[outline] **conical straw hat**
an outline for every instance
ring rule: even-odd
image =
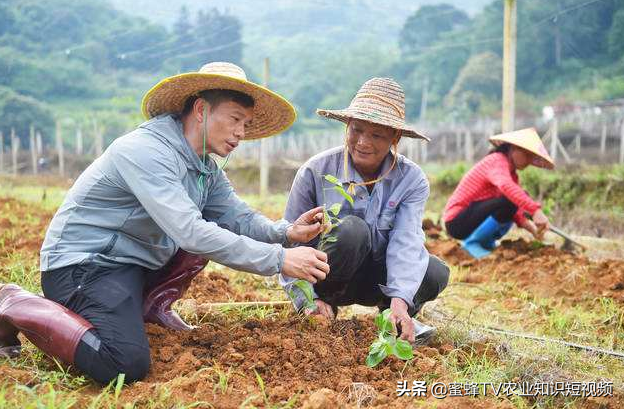
[[[252,97],[254,101],[254,111],[252,123],[245,129],[245,139],[258,139],[274,135],[284,131],[294,123],[296,116],[294,107],[284,98],[268,89],[247,80],[246,74],[243,69],[234,64],[225,62],[213,62],[205,65],[197,72],[184,73],[163,79],[148,91],[143,98],[142,105],[142,113],[148,119],[164,113],[181,113],[187,98],[204,90],[217,89],[235,90],[246,94]]]
[[[317,109],[317,114],[326,117],[348,123],[350,119],[357,119],[381,125],[388,126],[401,131],[402,136],[423,139],[429,141],[430,139],[406,124],[405,119],[405,94],[401,86],[394,80],[390,78],[372,78],[364,83],[351,102],[348,108],[340,110],[333,110]]]
[[[492,136],[489,138],[490,142],[496,146],[507,143],[520,147],[536,155],[536,157],[532,164],[539,167],[553,169],[555,165],[553,160],[548,153],[537,132],[533,127]]]

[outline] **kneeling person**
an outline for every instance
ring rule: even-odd
[[[230,63],[209,63],[196,73],[187,73],[165,79],[150,90],[144,98],[143,111],[149,120],[132,132],[119,138],[77,178],[51,223],[41,250],[41,282],[45,299],[11,284],[0,285],[0,357],[15,357],[20,351],[19,331],[47,354],[73,365],[99,382],[109,382],[123,372],[128,382],[146,377],[150,363],[149,346],[143,322],[152,322],[171,329],[191,329],[171,308],[171,303],[180,297],[209,260],[237,269],[263,275],[282,274],[315,282],[323,279],[329,270],[324,253],[310,248],[284,248],[283,243],[309,241],[321,231],[321,208],[311,209],[291,224],[283,220],[274,222],[254,212],[236,195],[225,174],[208,153],[226,157],[244,139],[267,137],[287,129],[295,119],[294,109],[284,98],[247,80],[242,69]]]
[[[339,110],[318,110],[320,115],[347,123],[345,145],[325,151],[313,157],[299,169],[289,195],[285,216],[286,220],[295,220],[300,213],[317,206],[330,206],[334,203],[342,203],[339,217],[343,221],[330,233],[338,239],[324,245],[331,271],[325,280],[314,285],[316,312],[333,319],[339,306],[358,304],[391,309],[391,321],[399,327],[404,340],[425,342],[436,330],[411,318],[419,312],[425,302],[435,299],[448,283],[449,269],[441,260],[429,254],[424,245],[425,237],[422,228],[422,219],[429,192],[429,184],[423,171],[415,164],[396,151],[401,136],[429,140],[406,125],[404,91],[394,80],[386,78],[373,78],[362,86],[347,109]],[[291,279],[281,276],[281,283],[292,297],[296,309],[301,310],[305,299]],[[327,174],[336,176],[346,190],[350,192],[354,201],[353,206],[323,178]],[[310,244],[319,245],[318,239]]]

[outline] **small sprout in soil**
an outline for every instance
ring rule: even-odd
[[[375,323],[378,328],[378,338],[373,342],[369,348],[369,353],[366,359],[366,365],[372,368],[376,366],[388,356],[392,354],[402,360],[408,360],[413,358],[413,352],[412,345],[406,341],[396,337],[393,326],[389,319],[391,309],[387,309],[376,316]]]
[[[313,297],[313,289],[312,284],[304,280],[298,279],[292,284],[295,286],[303,293],[305,300],[303,308],[312,311],[316,311],[317,307]],[[296,297],[294,292],[291,288],[289,291],[289,295],[293,301]]]

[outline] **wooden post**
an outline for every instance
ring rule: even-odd
[[[551,138],[550,151],[550,155],[554,162],[555,161],[556,161],[557,156],[558,128],[558,121],[556,117],[553,120],[551,127],[551,132],[550,134]]]
[[[0,131],[0,174],[4,172],[4,135],[2,131]]]
[[[268,149],[266,137],[260,140],[260,183],[259,192],[261,197],[267,195],[268,191],[269,177],[269,172]],[[267,57],[264,61],[264,86],[268,89],[269,79],[269,58]]]
[[[428,88],[429,80],[428,76],[425,76],[424,81],[422,92],[421,102],[420,117],[420,122],[424,121],[426,117],[428,100]]]
[[[606,151],[607,130],[607,127],[606,122],[603,122],[602,126],[600,144],[600,158],[604,158]]]
[[[43,145],[42,136],[40,132],[38,131],[37,130],[35,135],[36,137],[36,141],[37,153],[39,157],[43,155]]]
[[[472,163],[474,160],[474,150],[471,131],[469,129],[466,131],[465,138],[465,159],[468,163]]]
[[[60,120],[57,120],[56,123],[55,130],[56,148],[58,156],[59,168],[59,174],[63,177],[65,173],[65,169],[63,143],[61,132]]]
[[[448,135],[442,134],[441,137],[441,152],[442,160],[446,160],[448,148]]]
[[[416,140],[415,142],[419,143],[421,146],[421,163],[426,163],[428,159],[428,144],[426,141],[420,140]]]
[[[16,137],[14,128],[11,128],[11,136],[12,158],[12,172],[14,176],[16,176],[18,171],[17,167],[18,167],[17,161],[18,159],[18,154],[20,146],[20,142],[19,138]]]
[[[406,140],[407,146],[407,156],[409,160],[415,161],[414,154],[414,143],[415,143],[414,139],[410,138],[403,138],[408,140]]]
[[[566,162],[567,163],[571,163],[571,159],[565,148],[562,143],[560,139],[557,136],[556,140],[557,146],[560,151]]]
[[[31,124],[30,128],[29,137],[29,145],[31,156],[32,171],[35,176],[38,172],[37,171],[37,154],[36,149],[35,134],[34,125]]]
[[[413,140],[412,142],[413,144],[413,148],[414,150],[413,155],[410,159],[415,162],[419,161],[421,156],[421,151],[422,145],[417,140]]]
[[[461,156],[461,131],[458,129],[457,128],[455,135],[455,149],[456,153],[455,156],[458,160]]]
[[[575,138],[575,152],[578,156],[579,155],[581,154],[581,135],[582,134],[578,133]]]
[[[82,131],[80,127],[78,127],[76,131],[75,153],[78,157],[79,156],[83,154],[83,140]]]
[[[93,125],[95,153],[96,158],[101,156],[103,152],[103,140],[102,131],[99,127],[96,118],[93,118]]]
[[[624,164],[624,118],[621,122],[620,135],[620,149],[619,162],[620,164]]]
[[[517,13],[516,0],[505,0],[504,9],[504,32],[503,55],[503,79],[502,100],[503,104],[502,109],[502,132],[509,132],[514,130],[515,96],[516,68],[516,47],[517,33],[516,29],[517,17]]]

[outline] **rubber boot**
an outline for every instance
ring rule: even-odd
[[[501,223],[499,221],[500,227],[500,229],[496,232],[491,240],[485,243],[484,243],[483,247],[489,250],[493,250],[496,246],[496,242],[507,234],[513,225],[513,222]]]
[[[202,271],[208,262],[206,258],[189,253],[183,250],[179,250],[169,263],[156,273],[162,276],[160,280],[145,290],[143,304],[143,316],[145,322],[154,323],[169,329],[187,331],[194,329],[194,327],[187,324],[182,319],[176,312],[171,309],[172,303],[181,298],[185,293],[194,277],[201,271]]]
[[[468,252],[474,258],[479,259],[490,254],[491,250],[484,247],[488,245],[494,240],[495,235],[500,231],[501,225],[494,217],[489,216],[473,231],[471,235],[464,240],[461,247]]]
[[[58,303],[28,292],[13,284],[0,285],[0,357],[16,357],[21,352],[21,344],[17,336],[20,332],[35,345],[48,355],[59,359],[68,364],[73,364],[76,349],[81,339],[86,332],[93,327],[88,321]]]

